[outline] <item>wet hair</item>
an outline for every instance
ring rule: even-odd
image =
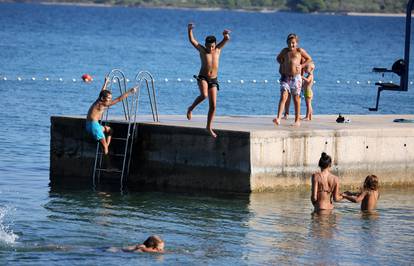
[[[331,157],[324,152],[322,152],[318,165],[321,169],[322,170],[323,170],[331,166],[332,161]]]
[[[216,43],[216,37],[211,35],[209,36],[207,36],[205,40],[206,45],[207,44]]]
[[[109,97],[109,95],[112,95],[111,91],[107,90],[102,90],[99,95],[99,99],[100,101],[104,101],[105,99]]]
[[[364,182],[363,189],[366,190],[378,190],[379,186],[378,177],[375,175],[368,175],[365,180]]]
[[[160,237],[156,235],[152,235],[145,240],[143,244],[148,248],[158,248],[159,244],[164,243],[164,242]]]
[[[290,33],[287,37],[286,41],[288,42],[290,39],[296,39],[297,42],[299,42],[299,38],[296,34],[292,33]]]

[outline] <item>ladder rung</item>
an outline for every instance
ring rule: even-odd
[[[101,168],[97,168],[96,171],[98,171],[110,173],[122,173],[122,171],[118,169],[109,169]]]
[[[112,138],[112,140],[124,140],[125,141],[129,139],[127,138]]]
[[[108,154],[108,156],[119,157],[125,157],[125,155],[123,154]],[[98,152],[98,155],[106,155],[104,153]]]

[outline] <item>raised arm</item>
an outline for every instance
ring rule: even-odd
[[[304,60],[305,61],[301,62],[301,68],[302,68],[313,60],[312,59],[310,56],[304,49],[300,48],[300,52],[302,57]]]
[[[101,91],[106,90],[106,88],[109,82],[109,80],[108,76],[106,76],[104,82],[103,86],[101,90]]]
[[[218,43],[216,47],[219,49],[222,49],[226,43],[230,40],[230,35],[229,35],[231,31],[226,29],[223,32],[223,40],[219,43]]]
[[[112,106],[116,104],[126,98],[131,94],[132,94],[136,93],[137,89],[135,88],[136,87],[132,88],[114,100],[113,100],[109,106]]]
[[[198,50],[200,50],[202,47],[195,38],[193,34],[194,23],[193,25],[193,23],[189,23],[188,26],[188,37],[191,44]]]

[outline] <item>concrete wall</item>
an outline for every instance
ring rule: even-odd
[[[256,130],[251,132],[219,130],[219,138],[214,139],[208,135],[204,129],[147,123],[139,123],[133,149],[130,173],[127,182],[128,189],[142,189],[149,187],[172,189],[177,188],[187,188],[242,192],[275,190],[282,188],[297,188],[309,185],[311,174],[316,171],[321,152],[324,151],[333,157],[333,172],[340,176],[342,186],[360,186],[367,174],[375,174],[379,176],[382,185],[414,185],[414,128],[406,128],[402,130],[398,128],[377,129],[373,128],[286,131],[282,130]],[[86,133],[84,127],[85,122],[84,118],[51,117],[50,179],[52,184],[61,184],[90,185],[96,148],[96,143]],[[115,122],[111,124],[117,133],[125,134],[126,124]],[[119,177],[114,176],[101,181],[108,183],[113,183],[118,186]],[[110,150],[118,150],[122,148],[121,144],[112,142]]]
[[[388,129],[329,130],[318,130],[294,133],[290,132],[276,135],[269,132],[254,132],[251,139],[252,169],[252,190],[259,191],[280,187],[290,187],[310,185],[310,175],[316,171],[321,152],[325,152],[333,158],[333,172],[340,176],[341,184],[348,187],[359,187],[367,175],[372,174],[379,176],[381,184],[389,186],[400,185],[414,185],[414,128],[402,130],[390,128]]]

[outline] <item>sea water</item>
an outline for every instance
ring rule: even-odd
[[[358,204],[338,203],[332,216],[313,216],[309,190],[248,195],[228,194],[145,192],[95,192],[91,190],[70,191],[49,187],[50,115],[85,114],[98,93],[106,73],[115,68],[122,69],[131,81],[139,70],[148,70],[155,76],[160,114],[183,114],[198,92],[197,85],[189,80],[199,71],[199,56],[187,39],[187,23],[195,22],[195,37],[202,43],[205,35],[214,34],[221,40],[223,28],[232,29],[231,40],[224,49],[221,57],[219,78],[221,82],[217,108],[217,115],[274,115],[279,96],[277,54],[285,46],[286,36],[293,31],[300,36],[300,44],[313,58],[316,64],[314,92],[314,114],[368,114],[367,108],[374,105],[376,89],[373,83],[379,80],[398,82],[398,77],[387,75],[383,77],[371,72],[372,67],[390,67],[395,60],[403,57],[404,17],[359,17],[305,14],[130,8],[114,8],[19,4],[0,4],[0,264],[25,265],[123,265],[150,264],[185,265],[236,264],[249,265],[290,264],[413,264],[414,218],[414,189],[381,189],[377,212],[369,214],[360,213]],[[165,240],[167,253],[163,255],[106,252],[106,247],[120,247],[142,242],[151,234],[158,234]],[[380,114],[412,113],[414,96],[410,86],[409,92],[384,92],[380,104]],[[94,76],[94,82],[87,84],[78,81],[84,72]],[[207,107],[205,102],[193,113],[205,116]]]

